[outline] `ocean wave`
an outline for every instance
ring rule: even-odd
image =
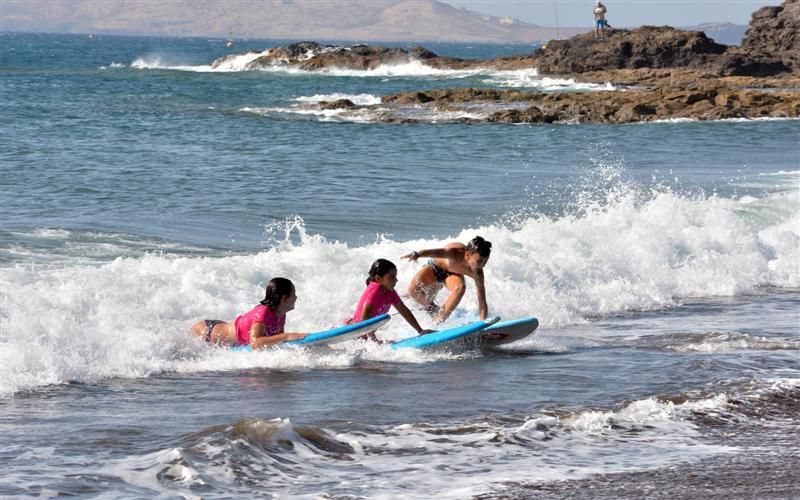
[[[634,401],[618,409],[601,412],[584,411],[574,415],[485,416],[463,421],[440,423],[411,422],[397,425],[363,426],[353,422],[338,429],[299,424],[288,418],[248,418],[223,426],[216,426],[184,437],[180,446],[174,446],[152,453],[111,462],[102,468],[105,475],[123,478],[128,486],[147,487],[157,478],[168,481],[165,486],[178,491],[198,486],[228,492],[237,490],[237,484],[254,485],[267,484],[262,471],[270,470],[270,490],[288,495],[303,495],[319,491],[320,475],[332,485],[346,483],[349,495],[390,496],[401,490],[413,495],[418,491],[441,498],[460,498],[494,492],[506,482],[539,483],[583,478],[592,475],[656,468],[719,454],[737,452],[736,447],[705,444],[697,439],[699,432],[691,419],[696,412],[709,413],[728,407],[726,396],[719,396],[676,404],[649,399]],[[360,479],[356,484],[345,479],[357,473]],[[585,460],[602,455],[603,460]],[[489,466],[491,478],[484,474]]]
[[[136,58],[131,62],[130,67],[135,69],[146,70],[167,70],[193,72],[198,72],[205,73],[216,71],[211,65],[189,65],[177,63],[170,57],[162,55],[149,55]]]
[[[791,450],[800,385],[798,378],[731,380],[707,392],[659,395],[592,408],[546,407],[531,413],[488,414],[435,422],[420,420],[381,424],[323,418],[327,423],[304,422],[285,416],[259,416],[219,422],[193,432],[147,440],[147,446],[129,448],[132,452],[111,457],[101,454],[87,462],[67,460],[52,447],[10,448],[6,486],[28,489],[29,477],[22,471],[44,459],[44,473],[75,479],[70,485],[92,484],[100,477],[105,488],[126,494],[142,493],[192,496],[201,491],[206,495],[245,496],[262,487],[280,496],[346,495],[390,498],[402,490],[406,495],[457,498],[502,494],[505,487],[522,487],[637,471],[663,470],[672,466],[704,462],[713,457],[746,453],[773,436]],[[83,473],[89,464],[93,474]]]
[[[270,277],[286,276],[295,281],[300,299],[286,326],[295,331],[314,331],[334,326],[350,315],[360,295],[366,270],[375,257],[388,257],[397,263],[401,281],[399,291],[420,266],[397,258],[412,249],[437,247],[452,239],[400,241],[384,237],[371,244],[352,246],[307,233],[301,221],[291,220],[271,248],[252,254],[214,256],[175,252],[146,253],[140,242],[120,236],[80,237],[78,250],[62,243],[76,239],[70,232],[48,229],[28,239],[29,252],[47,255],[51,248],[62,248],[57,267],[6,257],[0,278],[0,392],[4,395],[70,381],[91,382],[111,377],[142,377],[166,371],[185,372],[238,369],[243,366],[303,368],[352,365],[366,359],[393,362],[426,362],[437,357],[429,353],[398,354],[372,346],[323,355],[282,349],[246,356],[211,348],[186,335],[191,322],[204,318],[232,319],[253,306]],[[593,318],[629,311],[658,310],[673,307],[688,299],[752,294],[764,287],[800,288],[800,201],[795,190],[770,194],[754,202],[706,196],[683,196],[669,190],[639,191],[623,188],[609,190],[604,200],[585,199],[574,213],[555,218],[521,214],[503,223],[461,230],[453,239],[464,242],[479,233],[494,243],[494,250],[488,269],[487,297],[492,313],[508,318],[536,315],[544,328],[585,323]],[[474,287],[470,287],[453,321],[467,321],[478,316]],[[408,327],[397,320],[380,335],[392,341],[409,335]],[[16,332],[47,332],[31,337]]]

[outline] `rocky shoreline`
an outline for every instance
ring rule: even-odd
[[[590,33],[552,42],[530,54],[487,60],[472,60],[442,57],[420,46],[409,50],[365,45],[342,47],[306,42],[275,48],[253,56],[243,69],[285,66],[308,71],[317,71],[332,67],[359,70],[369,70],[384,65],[418,62],[437,69],[456,70],[536,70],[543,75],[567,77],[590,83],[606,84],[617,90],[557,92],[538,92],[484,88],[465,88],[426,90],[383,96],[381,104],[359,106],[346,99],[318,104],[318,110],[342,110],[342,114],[371,112],[377,121],[389,123],[411,123],[419,121],[409,109],[430,113],[450,113],[452,121],[502,123],[607,123],[616,124],[681,119],[708,120],[766,118],[800,119],[800,0],[785,0],[781,6],[764,7],[755,11],[741,48],[718,44],[701,32],[682,31],[669,27],[646,26],[633,30],[613,30],[603,39],[597,39]],[[238,56],[229,56],[213,62],[214,67],[223,67]]]

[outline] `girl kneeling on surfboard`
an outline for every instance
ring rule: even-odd
[[[415,276],[408,287],[409,295],[427,310],[436,323],[445,321],[459,304],[466,290],[465,275],[471,278],[475,281],[480,317],[484,321],[488,316],[488,306],[486,302],[484,278],[484,269],[490,256],[492,243],[477,235],[465,245],[461,243],[449,243],[442,248],[419,250],[401,256],[401,258],[416,261],[422,257],[429,257],[426,264]],[[433,300],[443,287],[450,289],[450,294],[441,309]]]
[[[286,341],[303,339],[308,333],[288,333],[284,332],[286,313],[294,309],[295,303],[297,298],[295,288],[290,280],[278,277],[271,279],[266,288],[264,300],[250,311],[237,317],[233,322],[226,322],[218,320],[200,320],[192,326],[193,334],[204,339],[209,343],[228,346],[250,346],[254,349],[260,349],[278,344]]]
[[[433,330],[423,330],[412,313],[404,304],[395,290],[397,282],[397,269],[395,264],[385,259],[378,259],[372,264],[366,282],[367,288],[362,295],[351,321],[360,322],[378,315],[387,313],[392,305],[408,323],[420,334],[429,333]],[[378,340],[373,332],[361,338],[365,337],[371,340]]]

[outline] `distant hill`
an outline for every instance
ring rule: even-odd
[[[376,41],[460,41],[523,42],[546,41],[557,37],[556,29],[529,24],[513,18],[498,18],[454,7],[435,0],[348,0],[326,1],[300,0],[163,0],[143,1],[121,0],[0,0],[0,30],[7,31],[184,36],[205,36],[255,38]],[[590,28],[561,28],[558,33],[562,39],[586,31]]]
[[[701,31],[718,43],[737,46],[740,45],[745,36],[748,26],[744,25],[738,25],[730,23],[706,23],[695,26],[680,28],[689,31]]]

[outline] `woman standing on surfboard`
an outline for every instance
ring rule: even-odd
[[[397,269],[395,264],[385,259],[377,259],[371,266],[368,277],[366,281],[367,287],[361,297],[351,321],[357,323],[389,311],[393,305],[403,318],[421,335],[433,331],[422,329],[413,314],[404,304],[395,290],[397,282]],[[373,332],[361,338],[365,337],[371,340],[378,340]]]
[[[200,320],[192,326],[192,333],[197,336],[203,338],[209,343],[228,346],[249,346],[253,349],[260,349],[272,346],[286,341],[303,339],[308,333],[284,333],[286,314],[294,308],[297,297],[294,285],[289,279],[277,277],[270,280],[265,291],[265,298],[254,308],[250,311],[237,317],[233,322],[226,322],[218,320]]]
[[[488,307],[486,301],[483,269],[487,263],[491,252],[492,244],[481,237],[477,236],[466,245],[459,243],[451,243],[442,248],[414,251],[401,257],[415,262],[422,257],[428,257],[426,265],[413,277],[408,290],[411,297],[425,308],[435,321],[441,322],[447,319],[459,304],[466,290],[465,276],[472,278],[476,285],[481,320],[488,318]],[[441,309],[434,301],[437,293],[445,286],[451,291],[450,295]]]

